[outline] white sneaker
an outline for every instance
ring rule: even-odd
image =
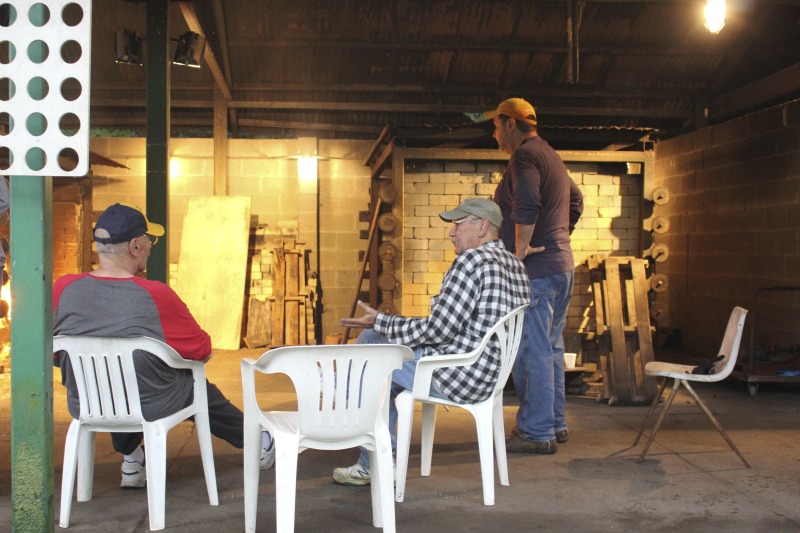
[[[260,469],[264,470],[268,469],[272,467],[275,461],[275,446],[273,441],[269,449],[265,448],[261,448],[260,461]]]
[[[357,486],[368,485],[371,481],[369,469],[364,467],[359,462],[349,467],[342,467],[334,469],[332,477],[335,482],[342,485]]]
[[[120,487],[123,488],[135,489],[144,488],[146,485],[146,472],[145,465],[137,461],[130,461],[124,460],[121,466],[121,478]]]

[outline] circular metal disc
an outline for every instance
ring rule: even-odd
[[[670,195],[669,190],[663,187],[658,187],[653,192],[653,202],[658,205],[663,205],[667,204],[670,200]]]
[[[378,226],[382,231],[387,232],[391,232],[395,230],[396,224],[396,220],[394,216],[390,213],[384,213],[379,216],[378,221]]]
[[[392,290],[396,287],[397,283],[396,277],[393,273],[385,272],[380,274],[378,278],[378,285],[381,289],[386,290]]]
[[[383,303],[378,306],[378,311],[379,311],[386,314],[396,314],[396,310],[395,306],[391,303]]]
[[[662,293],[666,291],[669,286],[669,282],[667,276],[663,274],[654,274],[650,279],[650,284],[653,291],[658,293]]]
[[[652,221],[652,227],[653,231],[657,234],[664,234],[668,232],[670,226],[669,219],[663,216],[655,216]]]
[[[665,244],[661,243],[659,244],[655,244],[651,249],[649,255],[651,257],[657,262],[664,262],[668,260],[669,254],[669,247]]]
[[[389,262],[393,261],[396,256],[397,250],[396,246],[389,242],[384,242],[379,246],[378,250],[378,254],[381,260],[385,262]]]
[[[654,302],[650,308],[650,314],[651,318],[657,321],[664,318],[668,316],[669,312],[668,306],[666,304],[659,302]]]
[[[378,195],[381,200],[386,203],[392,203],[396,198],[396,190],[394,186],[390,183],[382,184],[378,190]]]

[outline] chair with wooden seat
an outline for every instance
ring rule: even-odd
[[[683,386],[707,416],[731,448],[741,460],[747,468],[751,468],[749,464],[716,418],[695,392],[689,382],[696,382],[705,383],[722,381],[730,375],[736,363],[747,310],[740,307],[735,307],[730,316],[722,343],[718,354],[724,358],[714,365],[715,371],[710,374],[692,374],[694,366],[668,363],[664,362],[648,362],[645,368],[645,374],[649,376],[662,377],[662,382],[636,437],[633,446],[637,445],[658,403],[669,380],[673,380],[672,390],[659,415],[639,459],[640,464],[650,447],[679,389]]]

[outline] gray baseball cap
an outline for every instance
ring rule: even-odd
[[[496,227],[500,227],[502,223],[502,215],[499,206],[491,200],[484,198],[470,198],[465,200],[456,208],[440,213],[440,218],[445,221],[449,222],[471,215],[487,220]]]

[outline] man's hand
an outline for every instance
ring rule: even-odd
[[[370,307],[359,300],[357,304],[366,314],[359,318],[344,318],[340,319],[340,325],[344,327],[355,328],[370,328],[374,325],[378,311]]]
[[[522,262],[529,255],[541,252],[546,248],[544,246],[534,247],[528,245],[526,249],[524,250],[524,254],[517,253],[515,254]]]

